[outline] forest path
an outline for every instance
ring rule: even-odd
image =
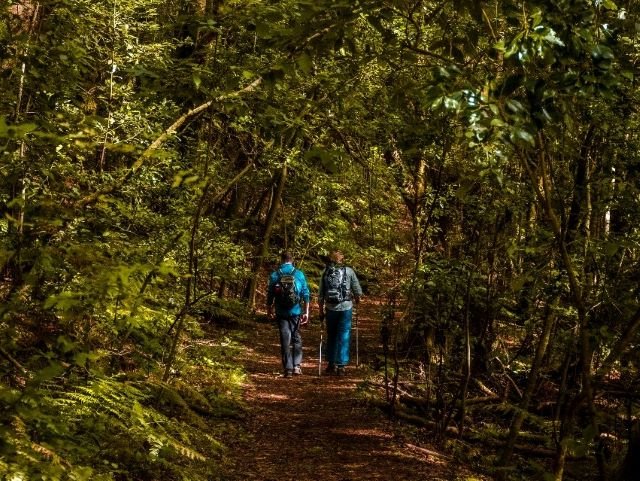
[[[453,463],[448,463],[445,456],[434,455],[404,442],[395,433],[394,426],[379,410],[367,405],[356,393],[366,370],[356,368],[355,330],[352,334],[352,360],[345,377],[318,375],[318,352],[320,340],[320,326],[316,318],[313,323],[303,329],[303,375],[287,379],[282,376],[278,332],[274,324],[256,324],[255,329],[248,332],[242,361],[250,377],[245,392],[248,414],[243,427],[250,434],[228,441],[226,480],[245,480],[278,481],[289,479],[298,481],[405,480],[446,480],[467,479],[469,474]],[[373,358],[378,350],[379,327],[375,307],[368,303],[359,307],[359,340],[360,364]]]

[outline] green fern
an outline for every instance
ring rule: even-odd
[[[183,472],[190,472],[189,478],[194,481],[205,480],[216,468],[216,460],[202,453],[220,453],[223,449],[222,444],[209,434],[212,428],[189,406],[192,402],[200,408],[212,409],[206,398],[185,385],[179,385],[181,391],[189,394],[187,403],[174,387],[156,380],[123,382],[110,378],[97,378],[84,385],[74,386],[66,390],[49,385],[47,390],[38,392],[37,409],[23,410],[24,416],[15,415],[9,429],[3,432],[4,443],[1,447],[3,473],[12,473],[10,479],[39,479],[43,477],[55,479],[81,479],[112,480],[116,472],[122,477],[121,466],[127,466],[128,473],[145,472],[145,477],[168,479],[180,479]],[[28,403],[36,405],[35,399]]]

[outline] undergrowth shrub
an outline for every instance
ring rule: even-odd
[[[185,350],[181,378],[163,382],[153,375],[143,376],[122,373],[112,376],[96,375],[70,383],[58,372],[47,380],[42,372],[21,389],[4,384],[0,386],[0,402],[3,408],[0,414],[0,474],[5,481],[84,480],[101,481],[176,480],[200,481],[215,479],[224,448],[218,438],[224,430],[225,417],[238,414],[243,409],[239,401],[240,385],[243,379],[241,370],[229,362],[217,360],[221,350],[232,349],[230,341],[223,342],[224,346],[202,341],[193,349]]]

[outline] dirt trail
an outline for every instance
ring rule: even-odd
[[[352,362],[345,377],[318,375],[318,351],[320,330],[317,322],[303,331],[303,375],[288,379],[282,378],[277,329],[274,325],[257,324],[254,331],[249,333],[243,361],[251,379],[244,394],[250,411],[243,427],[252,435],[232,442],[228,455],[232,460],[224,480],[234,481],[247,480],[278,481],[289,479],[297,481],[406,480],[447,480],[466,479],[469,475],[446,461],[446,457],[434,456],[401,440],[395,433],[394,427],[380,411],[369,406],[357,397],[356,390],[366,370],[355,368],[355,331],[353,335]],[[378,350],[377,341],[379,330],[370,307],[361,306],[359,324],[360,363],[366,362]]]

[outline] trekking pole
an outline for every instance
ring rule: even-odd
[[[324,324],[322,321],[320,324],[321,333],[320,338],[319,348],[318,369],[318,374],[319,378],[321,376],[322,356],[323,335],[324,328]]]
[[[356,340],[356,368],[360,367],[359,366],[359,337],[358,322],[359,314],[358,316],[359,309],[355,309],[355,320]]]

